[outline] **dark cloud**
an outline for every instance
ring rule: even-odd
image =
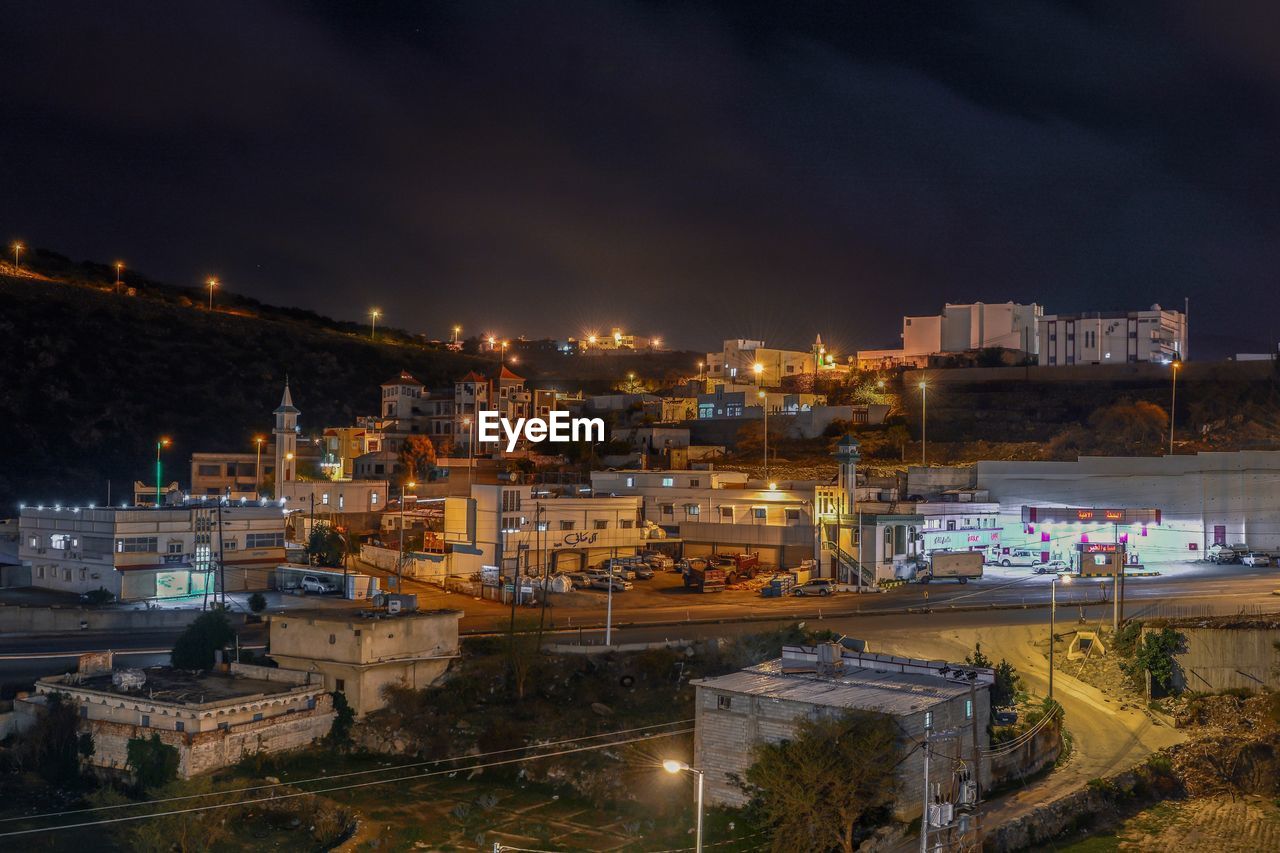
[[[242,292],[353,318],[377,302],[395,324],[443,335],[455,321],[469,329],[557,336],[617,323],[697,348],[729,335],[802,343],[817,333],[845,348],[893,342],[901,314],[936,311],[944,301],[1038,300],[1052,310],[1114,309],[1192,298],[1197,332],[1272,339],[1267,311],[1238,312],[1239,304],[1269,304],[1277,261],[1280,176],[1275,167],[1280,63],[1265,36],[1270,6],[1019,2],[926,4],[626,3],[288,4],[244,1],[213,4],[25,4],[8,10],[0,44],[0,229],[76,256],[125,259],[156,276],[195,283],[211,271]]]

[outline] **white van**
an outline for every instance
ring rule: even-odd
[[[1022,566],[1031,567],[1041,562],[1041,552],[1021,548],[1013,549],[1008,553],[999,556],[995,562],[1004,567],[1017,566]]]

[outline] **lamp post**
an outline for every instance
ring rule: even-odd
[[[403,565],[405,554],[405,511],[406,489],[414,489],[417,484],[413,481],[408,481],[402,488],[400,499],[400,528],[399,557],[397,565],[397,592],[403,592],[402,582],[403,570]]]
[[[1169,453],[1171,456],[1174,452],[1174,433],[1176,401],[1176,384],[1178,372],[1182,362],[1179,354],[1175,352],[1171,361],[1172,379],[1170,418]]]
[[[20,271],[19,260],[19,254],[26,248],[19,242],[14,242],[12,246],[14,257],[14,262],[15,272]]]
[[[255,500],[261,500],[261,494],[260,489],[261,481],[261,469],[260,464],[262,447],[266,439],[261,436],[256,436],[254,440],[256,447],[255,478]]]
[[[768,401],[766,392],[762,389],[757,392],[761,402],[764,419],[763,441],[764,453],[764,478],[766,482],[769,480],[768,435]]]
[[[470,497],[471,489],[473,482],[473,473],[472,473],[474,454],[474,431],[472,428],[474,422],[472,417],[467,417],[462,420],[468,431],[468,439],[467,443],[468,453],[468,497]]]
[[[698,379],[700,383],[703,379],[703,375],[704,361],[697,361],[698,375]]]
[[[214,290],[218,285],[218,279],[215,277],[210,277],[206,282],[206,286],[209,290],[208,306],[208,310],[212,312],[213,304],[213,296]]]
[[[453,332],[453,342],[455,346],[459,343],[460,334],[462,327],[459,325],[454,325],[452,330]]]
[[[921,423],[922,431],[922,467],[927,467],[927,383],[922,380],[919,384],[922,397],[922,419]]]
[[[369,313],[371,320],[371,341],[376,339],[376,323],[382,314],[378,308],[372,308]]]
[[[124,266],[123,262],[117,262],[114,264],[116,273],[115,290],[117,296],[120,292],[122,281],[121,277]]]
[[[763,377],[764,367],[762,363],[758,362],[753,364],[752,369],[756,377],[757,386],[760,387]]]
[[[1071,579],[1070,575],[1055,574],[1051,580],[1051,601],[1049,645],[1049,676],[1048,699],[1053,700],[1054,668],[1054,644],[1056,609],[1056,587],[1059,582],[1070,584]]]
[[[696,818],[695,853],[700,853],[703,849],[703,800],[704,774],[702,770],[691,767],[687,763],[671,759],[662,761],[662,766],[665,771],[672,774],[677,774],[681,772],[690,772],[696,777],[696,807],[697,811]]]
[[[161,452],[162,448],[171,445],[170,439],[162,437],[156,441],[156,498],[155,505],[158,510],[161,504],[161,483],[162,475]]]
[[[500,345],[499,349],[500,359],[500,365],[505,362],[505,351],[509,345],[509,341],[503,340]]]

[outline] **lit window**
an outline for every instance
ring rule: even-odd
[[[321,501],[322,505],[329,505],[329,493],[323,493]]]
[[[965,699],[965,719],[971,719],[973,714],[973,705],[971,699]]]
[[[767,518],[767,509],[764,507],[753,507],[753,514],[754,518],[758,519],[763,520]]]
[[[663,477],[661,483],[663,487],[672,487],[674,484],[674,477]]]
[[[635,484],[635,478],[631,476],[625,477],[625,484],[627,488],[633,488]]]
[[[371,504],[375,506],[378,504],[378,492],[371,492]]]

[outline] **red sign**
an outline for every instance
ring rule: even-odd
[[[1194,551],[1198,551],[1198,543],[1192,542],[1188,544],[1188,550]]]
[[[1105,554],[1118,553],[1122,550],[1122,546],[1115,543],[1095,543],[1083,542],[1077,544],[1077,549],[1082,553],[1101,553]]]

